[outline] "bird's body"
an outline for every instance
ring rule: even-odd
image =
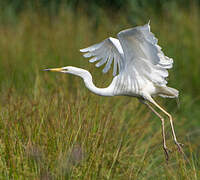
[[[85,53],[84,57],[88,58],[93,57],[88,61],[93,62],[97,62],[95,67],[105,66],[102,73],[107,73],[113,63],[113,74],[114,78],[109,86],[105,88],[97,88],[93,83],[91,74],[86,70],[80,68],[69,66],[61,68],[48,69],[46,70],[56,71],[73,74],[79,76],[83,79],[86,86],[89,90],[98,95],[105,96],[128,96],[137,97],[140,101],[148,106],[162,121],[163,133],[163,139],[164,143],[163,146],[168,159],[168,155],[167,148],[165,143],[164,120],[148,103],[149,102],[153,104],[169,117],[175,142],[178,146],[179,150],[181,150],[180,144],[177,142],[172,122],[172,117],[154,101],[152,97],[157,96],[173,98],[177,98],[179,94],[177,90],[166,85],[167,84],[166,77],[168,77],[168,69],[172,68],[173,60],[164,55],[160,47],[157,43],[158,41],[150,30],[149,22],[148,24],[125,30],[118,33],[118,39],[110,37],[99,43],[79,51]]]

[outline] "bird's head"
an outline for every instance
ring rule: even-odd
[[[48,71],[57,72],[66,73],[76,75],[82,77],[82,78],[91,77],[91,74],[86,70],[80,68],[69,66],[65,66],[67,67],[55,68],[44,69],[44,71]]]

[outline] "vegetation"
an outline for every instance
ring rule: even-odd
[[[200,16],[199,7],[192,3],[187,9],[177,6],[166,7],[160,16],[150,8],[139,15],[133,10],[128,15],[122,10],[114,14],[99,9],[98,16],[92,17],[87,14],[79,7],[76,12],[70,8],[61,8],[54,17],[40,11],[23,10],[18,15],[8,10],[0,18],[0,148],[0,179],[143,179],[200,179],[200,146],[199,142],[200,130],[199,113],[200,105],[199,97],[200,85],[199,77],[200,35]],[[109,36],[115,36],[120,30],[137,25],[143,25],[151,18],[151,27],[165,53],[174,59],[174,68],[170,70],[169,85],[180,90],[180,108],[177,108],[175,100],[157,98],[158,102],[164,106],[173,116],[176,131],[179,141],[185,144],[184,150],[187,157],[183,157],[177,150],[173,142],[169,122],[166,117],[167,144],[171,150],[169,163],[166,163],[162,148],[161,121],[151,113],[145,106],[140,104],[136,99],[128,97],[119,97],[109,98],[96,96],[89,92],[78,77],[56,73],[43,72],[41,69],[71,65],[88,69],[94,77],[94,81],[97,86],[104,87],[112,81],[112,73],[102,76],[101,71],[81,57],[79,49],[100,41]]]

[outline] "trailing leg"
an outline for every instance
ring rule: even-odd
[[[158,108],[169,117],[171,127],[174,141],[178,148],[179,152],[180,152],[184,153],[182,149],[183,144],[179,143],[177,140],[173,124],[172,116],[160,106],[152,99],[154,98],[148,98],[148,100]]]
[[[162,129],[163,143],[163,147],[165,154],[166,159],[168,162],[169,158],[169,152],[168,154],[169,150],[166,145],[165,130],[164,119],[153,107],[144,100],[141,100],[140,98],[140,102],[141,102],[147,106],[153,113],[159,117],[162,123]]]

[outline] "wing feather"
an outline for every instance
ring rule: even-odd
[[[107,73],[111,66],[113,60],[113,56],[114,55],[110,54],[107,61],[105,68],[103,69],[103,73]]]
[[[172,68],[173,63],[172,59],[165,56],[161,49],[161,47],[157,44],[158,42],[157,38],[154,35],[150,30],[150,27],[149,22],[148,24],[134,28],[122,31],[118,33],[118,37],[123,49],[125,62],[124,73],[125,73],[133,79],[133,81],[137,81],[138,76],[140,77],[140,82],[142,79],[145,83],[148,80],[160,85],[166,85],[167,83],[168,82],[164,79],[168,76],[168,71],[166,70]],[[133,77],[133,76],[137,76],[137,77]]]
[[[88,47],[80,50],[82,52],[86,54],[82,55],[86,58],[88,58],[93,57],[88,61],[92,63],[98,61],[100,62],[96,63],[96,67],[99,67],[105,64],[105,66],[103,70],[103,73],[107,73],[111,66],[114,59],[113,76],[116,76],[118,70],[119,73],[122,68],[123,68],[124,64],[124,54],[120,43],[119,40],[114,38],[110,37],[99,43]]]
[[[102,58],[100,57],[94,57],[90,59],[89,62],[92,63],[97,61]]]
[[[113,71],[113,75],[114,77],[117,73],[117,64],[119,63],[118,60],[117,56],[114,54],[114,62]]]

